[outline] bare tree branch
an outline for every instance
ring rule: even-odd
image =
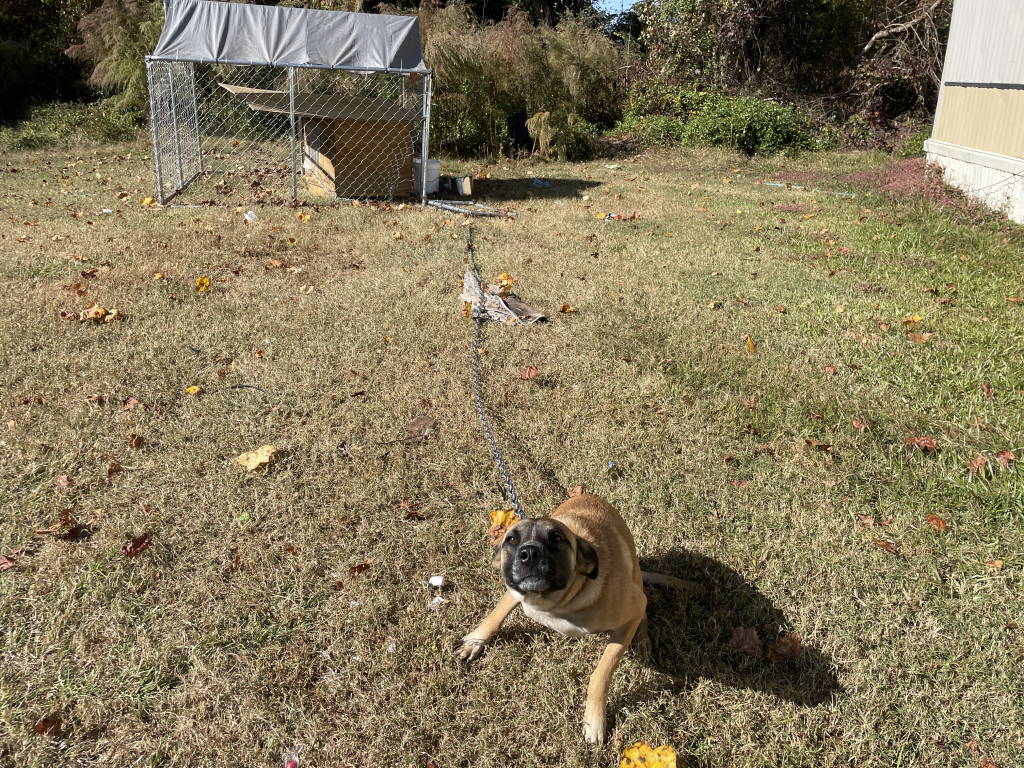
[[[914,31],[914,27],[924,19],[930,19],[932,14],[944,0],[935,0],[928,8],[909,21],[890,25],[875,33],[853,59],[833,78],[818,89],[819,91],[824,90],[836,84],[851,71],[856,68],[862,59],[874,46],[879,41],[907,31]]]

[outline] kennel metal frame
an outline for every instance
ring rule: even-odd
[[[164,5],[167,21],[156,51],[146,59],[158,202],[163,205],[208,181],[227,199],[247,187],[257,190],[268,176],[282,185],[290,181],[290,201],[296,205],[300,196],[300,174],[310,194],[339,198],[393,198],[406,184],[415,191],[414,158],[419,156],[419,202],[426,205],[432,73],[423,63],[419,48],[418,19],[263,6],[246,6],[202,0],[172,0]],[[287,61],[273,55],[243,58],[219,55],[223,52],[275,48],[299,49],[300,61]],[[248,136],[233,134],[216,121],[248,126]],[[232,19],[239,20],[239,41],[230,39]],[[253,30],[267,33],[267,40],[251,40]],[[231,164],[238,160],[265,166],[248,168]],[[375,140],[382,146],[376,155],[366,153]],[[193,46],[188,25],[199,26]],[[239,179],[239,190],[225,183],[227,178]],[[274,185],[270,199],[283,200]],[[196,50],[209,51],[213,55],[187,55]],[[239,72],[250,77],[238,86]],[[222,114],[208,112],[217,103]],[[359,60],[355,65],[332,59]],[[342,35],[331,40],[332,27]],[[274,89],[248,87],[275,84]],[[384,66],[366,65],[367,58]]]

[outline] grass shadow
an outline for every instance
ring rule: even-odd
[[[640,560],[643,570],[670,574],[696,583],[700,589],[690,595],[654,585],[645,587],[653,648],[651,665],[674,678],[678,690],[690,690],[700,679],[710,679],[727,686],[764,692],[802,705],[813,706],[829,701],[844,691],[835,673],[835,664],[827,654],[804,642],[797,658],[774,664],[765,659],[765,650],[792,627],[783,612],[737,571],[711,558],[683,550],[672,550],[662,556]],[[758,658],[732,649],[731,630],[740,626],[756,629],[765,646]]]

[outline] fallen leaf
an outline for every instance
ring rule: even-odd
[[[41,719],[34,724],[34,729],[37,734],[44,735],[49,735],[54,738],[59,737],[63,723],[59,710]]]
[[[851,423],[854,428],[861,432],[865,431],[867,427],[866,421],[859,419],[853,419]]]
[[[921,316],[917,314],[914,314],[909,316],[902,321],[904,325],[915,325],[922,320]]]
[[[144,197],[139,203],[144,206],[148,206],[152,205],[156,202],[154,198],[150,197]]]
[[[521,374],[521,379],[526,380],[532,379],[538,375],[540,370],[533,366],[529,366],[523,370]]]
[[[994,560],[986,561],[985,564],[991,572],[996,572],[1003,568],[1004,561],[1001,559],[996,559]]]
[[[734,487],[741,490],[749,487],[749,481],[734,480],[733,485]]]
[[[841,314],[845,312],[845,306],[843,305],[836,305],[835,310],[835,312]]]
[[[968,462],[968,469],[973,474],[982,474],[989,466],[989,460],[985,457],[980,455]]]
[[[368,558],[366,561],[350,568],[350,573],[352,578],[357,577],[371,567],[371,560]]]
[[[288,243],[292,245],[296,244],[297,242],[296,238],[292,237],[288,237]],[[401,237],[397,238],[395,239],[401,239]]]
[[[436,423],[436,419],[426,414],[420,414],[411,421],[406,427],[406,432],[413,438],[420,438],[424,439],[428,437],[433,428]]]
[[[254,471],[265,467],[276,461],[277,455],[277,450],[275,446],[268,444],[253,451],[241,454],[235,459],[235,463],[243,467],[249,471]]]
[[[730,453],[723,459],[722,466],[724,468],[731,462],[735,460],[734,454]]]
[[[513,525],[520,519],[514,510],[495,510],[490,513],[490,519],[491,525],[487,531],[491,546],[497,545],[501,541],[509,527]]]
[[[896,547],[892,544],[886,541],[877,539],[871,539],[875,544],[882,549],[894,555],[898,555],[899,553]]]
[[[61,475],[56,478],[55,483],[58,486],[56,487],[65,488],[69,487],[69,479],[67,475]]]
[[[110,310],[104,315],[103,320],[104,323],[110,323],[122,320],[123,319],[119,309],[114,308]]]
[[[1006,297],[1006,301],[1012,303],[1019,303],[1024,302],[1024,299],[1017,297]]]
[[[751,410],[756,410],[756,395],[750,398],[746,403],[746,407]]]
[[[672,232],[666,232],[662,234],[666,237],[672,237],[674,236]]]
[[[202,391],[202,387],[198,385],[191,385],[193,386],[186,387],[185,391],[190,395],[199,395]]]
[[[987,396],[993,396],[993,390],[990,385],[986,382],[982,382],[981,387],[983,393]]]
[[[801,644],[801,635],[787,631],[780,641],[768,647],[766,656],[771,663],[777,663],[795,658],[799,655]]]
[[[1012,451],[1006,450],[1002,450],[996,453],[997,460],[1005,467],[1008,467],[1015,462],[1015,457]]]
[[[618,768],[677,768],[676,754],[670,746],[664,745],[653,749],[645,740],[624,749]]]
[[[928,453],[936,453],[938,449],[937,441],[934,438],[923,436],[911,437],[906,439],[906,444],[910,449],[917,448]]]
[[[998,768],[998,766],[986,758],[982,757],[979,764],[978,768]]]
[[[909,336],[910,340],[915,343],[922,344],[928,341],[932,333],[910,333]]]
[[[130,396],[124,401],[123,408],[124,411],[128,411],[132,410],[135,406],[140,404],[139,400],[133,396]]]
[[[810,440],[805,440],[805,444],[810,447],[816,448],[820,451],[829,451],[833,448],[831,444],[827,444],[821,443],[813,439],[808,439]]]
[[[208,277],[200,277],[195,280],[195,285],[196,289],[200,292],[204,292],[208,289],[210,285],[210,281]]]
[[[142,448],[145,443],[144,438],[137,434],[129,434],[128,439],[128,443],[130,448],[138,450]]]
[[[134,538],[123,546],[122,551],[128,558],[133,558],[150,547],[152,543],[153,535],[146,533]]]
[[[857,513],[855,516],[857,523],[858,527],[869,528],[874,527],[875,523],[874,518],[871,516]]]
[[[836,375],[837,371],[837,367],[829,365],[825,369],[825,371],[827,375]]]
[[[926,520],[930,527],[937,532],[941,532],[945,531],[947,524],[944,519],[934,514],[927,514]]]
[[[780,313],[786,313],[786,307],[783,305],[777,305],[775,308],[776,311]]]
[[[5,556],[0,555],[0,573],[14,567],[15,565],[14,561]]]
[[[756,344],[751,336],[746,336],[746,348],[749,353],[757,353],[758,349]]]
[[[296,216],[298,219],[304,223],[310,221],[310,215],[305,213],[297,213]]]
[[[584,485],[579,485],[572,489],[569,494],[569,498],[571,498],[582,495],[584,492]]]
[[[707,306],[711,309],[718,309],[723,306],[723,302],[718,300],[712,300]]]
[[[96,322],[101,322],[106,314],[106,309],[100,305],[95,303],[90,303],[85,309],[81,311],[79,318],[80,322],[85,322],[89,321]]]
[[[86,397],[86,402],[97,403],[102,404],[106,402],[108,398],[108,394],[104,393],[98,393]]]
[[[576,312],[576,308],[572,305],[566,304],[562,304],[559,311],[566,314]]]
[[[733,629],[731,635],[731,645],[733,651],[741,651],[755,657],[759,655],[762,649],[762,643],[755,629],[740,626]]]

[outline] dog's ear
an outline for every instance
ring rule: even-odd
[[[596,551],[590,543],[581,538],[577,537],[576,542],[577,564],[579,571],[591,579],[597,578],[599,565],[598,558]]]

